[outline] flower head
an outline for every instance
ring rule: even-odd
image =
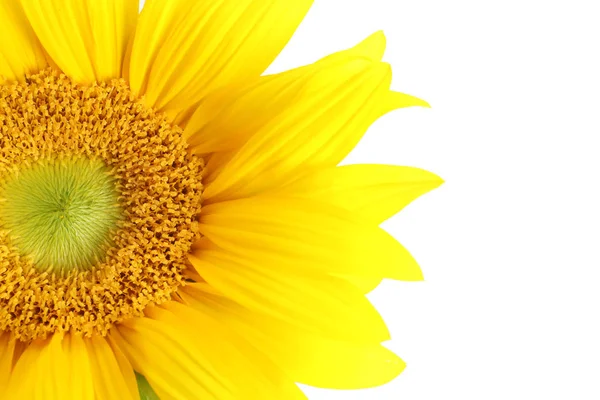
[[[405,363],[380,344],[390,337],[384,322],[364,295],[383,279],[422,280],[420,269],[407,251],[378,225],[416,198],[442,183],[439,178],[421,169],[383,165],[338,166],[374,121],[395,108],[428,105],[420,99],[390,90],[391,67],[381,61],[386,42],[378,32],[358,45],[301,68],[274,75],[261,76],[295,31],[313,1],[306,0],[148,0],[138,15],[138,0],[13,0],[0,3],[3,36],[0,51],[0,398],[80,400],[147,399],[304,399],[295,382],[321,387],[352,389],[383,384],[401,373]]]

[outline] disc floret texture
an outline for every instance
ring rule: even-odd
[[[124,81],[115,80],[103,84],[80,85],[61,74],[46,70],[28,78],[26,82],[2,86],[0,90],[0,117],[3,127],[0,133],[0,194],[3,203],[0,215],[0,329],[9,330],[22,341],[41,338],[56,332],[76,332],[86,335],[105,335],[114,323],[143,313],[147,305],[167,301],[183,282],[182,272],[186,267],[186,254],[198,233],[197,217],[200,213],[203,160],[188,153],[181,129],[172,126],[160,115],[145,106],[133,95]]]

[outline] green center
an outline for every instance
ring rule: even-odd
[[[21,254],[31,257],[36,269],[66,272],[74,269],[85,270],[103,260],[122,213],[118,203],[118,193],[115,180],[102,161],[79,158],[64,158],[42,161],[23,169],[0,181],[0,228],[9,232],[12,241]]]

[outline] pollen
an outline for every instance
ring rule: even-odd
[[[80,85],[50,69],[29,77],[22,83],[0,85],[0,331],[11,331],[21,342],[44,337],[57,332],[75,332],[86,336],[106,335],[113,324],[134,316],[141,316],[147,306],[166,302],[184,283],[188,264],[186,256],[193,242],[199,237],[198,218],[201,209],[203,160],[189,152],[182,129],[169,123],[165,116],[147,107],[130,90],[124,80]]]

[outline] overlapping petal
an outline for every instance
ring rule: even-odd
[[[213,155],[207,165],[206,187],[205,196],[208,203],[251,196],[285,184],[311,170],[335,166],[355,147],[371,124],[390,109],[427,104],[418,99],[390,91],[391,73],[389,65],[363,57],[350,57],[340,62],[330,63],[325,67],[310,70],[310,76],[306,79],[299,96],[289,104],[282,104],[283,109],[271,118],[258,116],[262,126],[249,125],[258,129],[254,133],[242,135],[249,138],[238,151]],[[240,110],[245,110],[242,118],[247,119],[271,111],[252,104],[261,104],[260,99],[249,96],[243,105],[237,104]]]
[[[381,228],[365,222],[350,212],[322,203],[308,200],[266,195],[204,206],[200,222],[200,231],[225,252],[275,268],[284,273],[291,271],[317,271],[332,274],[343,274],[362,277],[387,278],[410,281],[423,279],[420,269],[407,250]]]
[[[69,76],[79,82],[88,83],[120,77],[129,39],[134,30],[138,14],[139,0],[112,0],[92,1],[70,0],[51,1],[41,0],[20,0],[30,23],[46,51],[59,68]]]
[[[108,399],[139,400],[140,397],[133,369],[129,363],[118,348],[113,348],[104,337],[94,336],[85,341],[86,347],[90,356],[90,364],[94,379],[94,390],[96,399]]]
[[[30,344],[18,360],[11,375],[6,398],[13,399],[50,400],[94,400],[94,388],[92,371],[89,358],[89,353],[81,336],[56,334],[51,339],[43,340],[37,339]]]
[[[400,374],[406,365],[401,359],[378,343],[361,343],[333,340],[299,329],[295,326],[262,314],[250,311],[222,295],[206,284],[191,284],[182,289],[181,296],[184,302],[197,309],[212,316],[233,329],[250,342],[254,346],[269,357],[295,381],[317,387],[343,389],[354,389],[377,386],[388,382]]]
[[[250,137],[293,105],[314,76],[320,71],[347,63],[360,58],[375,61],[380,61],[385,49],[386,40],[382,32],[377,32],[352,48],[328,56],[313,64],[273,75],[258,77],[247,82],[231,84],[209,94],[193,115],[186,127],[185,133],[192,148],[196,153],[203,154],[218,152],[228,152],[241,148]]]
[[[418,168],[389,165],[365,164],[360,164],[322,169],[313,171],[284,187],[273,190],[276,194],[290,196],[324,202],[343,208],[371,222],[378,224],[393,216],[418,197],[434,189],[443,183],[442,179],[432,173]]]
[[[0,334],[0,398],[2,398],[6,390],[9,380],[12,368],[12,365],[15,347],[15,340],[9,332],[4,332]]]
[[[0,41],[0,84],[4,80],[24,80],[26,74],[34,73],[44,68],[47,64],[43,50],[30,25],[21,6],[20,1],[0,1],[0,24],[2,31],[2,38]]]
[[[251,398],[262,399],[304,399],[303,393],[289,380],[278,377],[268,372],[269,365],[260,365],[260,358],[248,357],[244,350],[250,351],[252,356],[255,351],[244,344],[242,339],[229,332],[227,328],[208,316],[176,302],[168,302],[161,306],[147,309],[146,318],[135,318],[127,321],[113,330],[112,336],[137,370],[146,377],[161,400],[189,399],[204,398],[230,400]],[[202,337],[198,337],[198,332],[202,332]]]
[[[289,40],[311,5],[313,0],[208,0],[204,1],[188,0],[148,0],[142,12],[132,48],[130,69],[128,75],[133,89],[140,94],[145,94],[148,104],[166,112],[180,122],[188,116],[195,105],[212,90],[236,80],[243,80],[259,76],[272,62]]]
[[[212,286],[228,297],[244,305],[249,309],[284,321],[300,330],[305,330],[332,339],[362,342],[381,342],[389,339],[389,333],[380,315],[359,290],[341,278],[306,270],[299,273],[283,272],[274,265],[249,259],[243,255],[234,255],[216,249],[200,251],[189,258],[200,275]]]

